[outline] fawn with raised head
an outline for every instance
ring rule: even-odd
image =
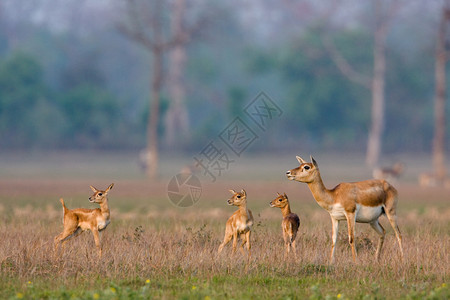
[[[373,171],[373,177],[376,179],[395,180],[399,178],[403,173],[405,169],[405,164],[401,162],[398,162],[389,167],[377,168],[376,167]]]
[[[235,253],[237,245],[238,236],[241,240],[240,251],[244,256],[244,248],[245,243],[248,251],[248,256],[250,259],[251,253],[251,242],[250,244],[251,227],[254,221],[253,216],[251,210],[247,208],[247,196],[246,192],[243,188],[240,193],[233,190],[229,190],[233,195],[231,198],[227,200],[228,205],[238,206],[238,208],[226,222],[225,234],[224,239],[218,249],[218,254],[222,251],[224,246],[233,239],[232,249],[232,253]]]
[[[93,209],[79,208],[70,210],[66,207],[62,198],[60,199],[63,209],[63,232],[56,236],[54,241],[55,247],[55,251],[57,251],[59,246],[61,245],[69,239],[77,236],[84,231],[89,230],[92,232],[97,249],[100,257],[102,256],[102,250],[100,242],[99,232],[105,229],[110,222],[110,211],[107,197],[109,190],[111,190],[114,185],[112,182],[105,191],[99,190],[92,186],[90,186],[94,194],[88,198],[91,203],[99,203],[100,208]]]
[[[335,248],[338,232],[339,221],[343,220],[347,220],[349,242],[351,246],[353,259],[356,263],[356,253],[354,236],[355,234],[355,222],[362,223],[369,223],[379,236],[379,241],[376,253],[376,258],[379,259],[385,236],[385,231],[379,221],[379,217],[385,213],[395,233],[400,249],[401,255],[403,259],[402,238],[397,224],[396,207],[398,202],[396,189],[385,180],[371,180],[349,183],[341,183],[334,188],[330,190],[325,187],[322,180],[317,162],[311,156],[311,163],[304,161],[301,157],[296,156],[300,166],[286,172],[288,179],[306,183],[311,191],[317,203],[323,208],[329,212],[332,223],[332,247],[330,257],[330,263],[334,262],[334,256]]]
[[[282,214],[283,218],[281,226],[282,227],[283,237],[285,244],[286,249],[285,258],[289,253],[292,246],[295,258],[297,258],[296,249],[296,245],[295,241],[296,237],[300,224],[300,220],[297,214],[291,212],[290,205],[286,192],[282,195],[278,193],[276,198],[270,202],[270,207],[277,207],[281,209]]]

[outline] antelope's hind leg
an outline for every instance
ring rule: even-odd
[[[379,236],[379,240],[376,252],[376,259],[379,260],[385,237],[385,231],[384,229],[379,222],[379,220],[373,221],[375,222],[370,223],[371,227],[376,231]]]
[[[387,212],[386,211],[386,215],[395,233],[399,246],[402,259],[404,258],[404,256],[402,244],[402,238],[401,233],[398,226],[397,221],[396,215],[391,214]]]
[[[223,242],[220,245],[218,249],[218,251],[219,255],[222,251],[225,245],[229,243],[233,237],[233,234],[230,232],[226,230]]]

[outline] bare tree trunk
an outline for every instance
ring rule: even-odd
[[[447,61],[445,45],[446,33],[446,27],[450,17],[450,9],[447,2],[445,7],[442,10],[442,14],[438,33],[436,49],[435,72],[435,78],[436,82],[435,91],[435,125],[433,143],[433,165],[436,178],[439,182],[443,181],[446,175],[445,156],[445,125],[446,121],[445,114],[446,90],[446,61]]]
[[[150,115],[148,120],[147,129],[147,157],[146,155],[147,163],[147,173],[150,179],[155,179],[158,172],[158,133],[160,97],[163,77],[163,71],[162,67],[163,63],[163,52],[159,50],[155,50],[153,53],[153,75],[151,87]]]
[[[339,52],[329,38],[324,38],[324,44],[336,65],[342,73],[351,80],[371,90],[372,96],[371,119],[371,124],[368,136],[366,155],[366,164],[372,168],[378,165],[382,149],[382,138],[384,129],[385,115],[385,84],[386,62],[386,39],[388,30],[391,22],[399,6],[399,2],[395,0],[388,2],[380,0],[374,0],[375,12],[374,47],[373,53],[374,57],[373,65],[374,67],[373,76],[369,78],[363,74],[356,72],[344,57]],[[387,4],[387,7],[382,7]]]
[[[171,102],[166,115],[165,126],[166,124],[166,145],[172,148],[179,146],[182,139],[186,139],[189,132],[189,122],[187,110],[184,104],[185,94],[185,88],[183,80],[183,76],[186,60],[186,48],[185,43],[177,43],[174,47],[170,55],[170,61],[168,78],[169,84],[169,88],[168,90]],[[174,15],[172,21],[172,32],[177,36],[182,36],[185,29],[183,27],[183,17],[185,14],[185,0],[176,0],[174,3]]]
[[[385,49],[387,29],[387,24],[382,20],[381,5],[380,1],[376,1],[376,5],[377,23],[374,36],[374,73],[372,79],[372,98],[371,121],[371,126],[369,134],[366,157],[366,162],[368,166],[373,167],[378,165],[381,152],[382,142],[382,137],[384,129],[385,99],[385,74],[386,66]]]

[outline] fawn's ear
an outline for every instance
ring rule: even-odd
[[[311,161],[316,168],[318,168],[318,164],[317,163],[312,156],[310,156],[311,160]]]
[[[246,192],[243,188],[241,191],[241,195],[242,193],[246,198]]]
[[[235,193],[237,192],[232,189],[230,189],[229,192],[234,195],[235,194],[237,194]]]
[[[98,191],[95,187],[91,186],[90,185],[91,190],[95,193]]]
[[[296,158],[300,164],[306,163],[307,162],[303,160],[300,156],[296,156]]]
[[[286,193],[284,193],[284,197],[287,199],[288,199],[288,195],[287,197]]]
[[[111,183],[105,191],[106,194],[110,189],[112,189],[114,185],[114,184],[113,182],[112,185]]]
[[[278,191],[277,194],[278,196],[282,196],[281,195]]]

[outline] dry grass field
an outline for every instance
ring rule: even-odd
[[[188,208],[177,208],[167,199],[167,183],[189,159],[164,158],[161,167],[161,179],[151,183],[139,172],[135,157],[127,154],[36,154],[32,155],[10,154],[0,157],[0,298],[81,299],[305,299],[448,299],[450,295],[450,190],[435,188],[420,188],[416,183],[416,173],[427,166],[427,161],[406,160],[408,171],[395,185],[399,191],[398,217],[404,243],[405,260],[401,261],[394,235],[385,217],[380,219],[387,233],[380,262],[374,260],[377,237],[368,224],[358,224],[356,228],[358,262],[353,264],[346,234],[346,224],[341,223],[334,265],[328,266],[328,257],[331,246],[331,222],[328,214],[316,204],[306,185],[289,181],[284,176],[285,170],[298,166],[294,156],[272,157],[243,157],[214,183],[202,175],[202,196],[198,203]],[[62,255],[56,258],[53,253],[53,239],[62,229],[62,210],[58,199],[63,196],[68,207],[96,207],[87,201],[91,193],[89,185],[104,189],[112,182],[116,183],[109,195],[112,222],[102,234],[103,258],[98,258],[91,233],[85,233],[68,242]],[[230,189],[246,188],[249,205],[255,217],[252,239],[252,257],[249,263],[238,254],[231,256],[231,244],[218,257],[217,249],[223,237],[226,220],[235,210],[226,204]],[[341,179],[352,181],[369,178],[370,172],[363,167],[362,158],[339,158],[317,155],[325,185],[330,188]],[[281,211],[268,205],[278,192],[287,192],[293,211],[300,215],[301,225],[297,240],[298,261],[291,257],[284,259],[284,248],[281,232]]]

